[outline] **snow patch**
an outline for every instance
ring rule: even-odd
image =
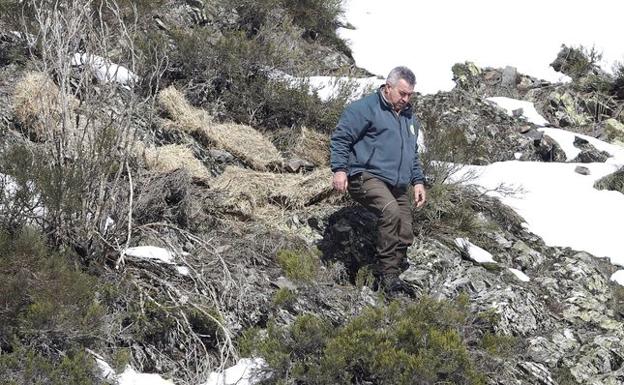
[[[455,241],[456,245],[466,251],[466,252],[471,259],[478,263],[497,263],[489,252],[473,244],[467,240],[462,238],[456,238]]]
[[[174,256],[170,251],[166,249],[153,246],[139,246],[125,249],[125,255],[141,259],[147,259],[160,261],[167,264],[174,264]]]
[[[573,249],[586,251],[598,257],[608,257],[613,264],[624,266],[624,241],[622,237],[622,231],[624,207],[624,195],[614,191],[598,190],[594,188],[595,181],[614,172],[624,164],[624,158],[615,155],[612,163],[587,163],[583,165],[589,169],[591,174],[587,176],[581,175],[574,171],[577,164],[510,161],[494,163],[486,166],[464,166],[454,178],[470,173],[477,175],[471,182],[487,190],[487,194],[500,198],[502,202],[515,210],[526,221],[528,230],[541,237],[548,246],[569,247]],[[519,190],[514,194],[504,194],[495,190],[502,184]]]
[[[267,364],[262,358],[243,358],[235,365],[225,370],[221,373],[214,372],[210,374],[207,381],[202,385],[253,385],[258,383],[267,378]]]
[[[486,99],[492,102],[506,111],[509,116],[513,116],[513,111],[515,110],[522,109],[522,115],[527,121],[535,124],[538,126],[545,126],[549,123],[544,117],[539,114],[535,108],[533,103],[526,101],[519,100],[505,97],[491,97]]]
[[[530,280],[530,278],[525,274],[521,271],[517,269],[511,268],[509,268],[509,271],[515,275],[520,281],[525,282],[529,282]]]
[[[185,266],[177,265],[174,261],[174,257],[173,253],[166,249],[153,246],[139,246],[128,248],[124,251],[124,255],[140,259],[151,260],[170,265],[173,265],[178,273],[185,276],[190,275],[190,270]]]
[[[624,270],[619,270],[612,274],[610,280],[622,286],[624,286]]]
[[[122,85],[128,89],[139,81],[139,77],[127,68],[123,66],[113,63],[109,60],[96,55],[83,53],[75,53],[71,60],[71,66],[83,66],[87,65],[91,70],[99,82],[104,83],[114,82]]]
[[[87,349],[87,351],[95,357],[96,364],[100,370],[100,374],[103,379],[118,385],[174,385],[173,381],[163,379],[159,374],[147,374],[138,372],[128,365],[122,374],[117,375],[114,369],[109,364],[104,361],[100,355]]]

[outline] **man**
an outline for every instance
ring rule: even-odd
[[[355,102],[346,107],[331,138],[331,168],[333,172],[333,188],[342,193],[348,190],[352,198],[378,216],[378,238],[376,248],[378,259],[377,273],[383,290],[391,296],[400,292],[411,294],[413,289],[399,278],[406,256],[407,248],[413,241],[412,218],[408,194],[409,187],[413,185],[413,199],[417,208],[423,207],[426,199],[423,174],[418,157],[417,140],[419,123],[413,115],[410,98],[413,94],[416,81],[413,72],[405,67],[396,67],[389,74],[385,84],[374,93]]]

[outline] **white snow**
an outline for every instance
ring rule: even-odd
[[[548,124],[548,121],[539,114],[535,108],[533,103],[526,101],[519,100],[513,99],[506,97],[491,97],[486,99],[492,102],[496,105],[502,108],[507,112],[509,116],[513,116],[513,111],[515,110],[522,109],[522,116],[524,116],[527,121],[535,124],[539,126],[544,126]]]
[[[368,92],[375,89],[385,82],[376,77],[360,78],[347,78],[331,76],[313,76],[308,78],[307,78],[311,87],[317,94],[321,100],[326,101],[338,95],[338,94],[343,87],[351,85],[353,87],[353,91],[350,96],[349,100],[353,100],[357,99]]]
[[[109,380],[115,380],[117,376],[114,370],[110,365],[100,358],[96,358],[96,363],[100,370],[102,379]]]
[[[610,280],[622,286],[624,286],[624,270],[619,270],[612,274],[612,275],[610,278]]]
[[[122,374],[117,375],[111,366],[107,363],[98,355],[92,352],[91,353],[95,356],[96,364],[100,370],[100,374],[103,379],[119,385],[174,385],[173,381],[163,379],[159,374],[147,374],[138,372],[128,365]]]
[[[473,244],[466,239],[460,238],[456,238],[455,241],[456,245],[466,251],[471,259],[478,263],[496,263],[491,254],[487,251]]]
[[[342,89],[352,90],[347,101],[352,101],[358,99],[363,95],[375,89],[384,83],[384,81],[376,77],[359,78],[349,77],[325,76],[296,77],[280,70],[266,68],[269,78],[277,80],[283,80],[290,83],[293,87],[303,83],[308,83],[311,89],[311,93],[315,93],[323,101],[327,101],[338,96]]]
[[[517,269],[511,268],[509,268],[509,271],[515,275],[520,281],[525,282],[529,282],[530,280],[530,279],[526,274],[521,271]]]
[[[202,385],[253,385],[259,383],[261,380],[266,379],[266,374],[267,364],[262,358],[242,358],[236,365],[229,368],[220,373],[215,372],[211,373],[207,381]]]
[[[156,374],[152,374],[142,373],[136,371],[132,367],[128,366],[124,372],[117,377],[118,385],[174,385],[174,381],[163,379],[160,375]]]
[[[174,261],[174,254],[170,251],[166,249],[154,246],[138,246],[136,247],[131,247],[124,250],[124,255],[140,259],[144,259],[151,260],[166,264],[173,265],[178,273],[187,277],[190,273],[189,267],[177,265]]]
[[[167,264],[174,264],[174,257],[172,253],[168,250],[163,248],[152,246],[138,246],[136,247],[130,247],[125,250],[125,255],[130,256],[141,259],[146,259],[157,260]]]
[[[123,66],[113,63],[109,60],[96,55],[83,53],[75,53],[71,60],[71,66],[81,66],[88,65],[96,78],[102,83],[106,83],[113,82],[118,83],[128,88],[139,81],[139,77],[127,68]]]

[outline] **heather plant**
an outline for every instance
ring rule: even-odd
[[[470,321],[466,307],[460,302],[437,301],[427,298],[422,298],[415,303],[406,305],[395,302],[387,306],[366,309],[359,315],[341,327],[335,328],[321,318],[310,314],[300,315],[290,327],[280,327],[272,323],[263,333],[254,328],[243,335],[239,343],[242,354],[258,354],[265,358],[270,367],[272,375],[265,383],[272,384],[347,384],[371,382],[378,384],[433,384],[442,383],[465,384],[485,384],[485,378],[478,370],[466,340],[466,331]]]

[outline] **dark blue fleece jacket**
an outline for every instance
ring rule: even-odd
[[[417,138],[420,124],[413,115],[411,106],[407,107],[398,114],[394,112],[392,108],[383,97],[381,88],[375,92],[350,104],[345,109],[331,138],[331,171],[346,171],[349,176],[366,171],[393,186],[402,187],[412,184],[423,183],[424,177],[418,157]]]

